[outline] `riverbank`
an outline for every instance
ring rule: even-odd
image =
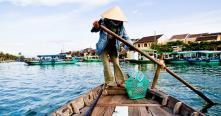
[[[16,62],[15,60],[7,60],[3,61],[0,61],[0,63],[5,63]]]

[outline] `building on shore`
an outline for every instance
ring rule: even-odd
[[[159,34],[161,35],[147,36],[140,39],[134,43],[134,46],[140,49],[141,50],[147,50],[152,48],[150,47],[154,44],[157,44],[158,43],[158,39],[164,34]]]
[[[185,43],[187,44],[191,42],[195,42],[197,40],[195,39],[203,35],[203,33],[200,34],[189,34],[187,38],[186,39]],[[205,33],[204,32],[204,34],[205,34]]]
[[[72,56],[81,57],[93,56],[96,55],[96,50],[92,48],[85,48],[85,49],[77,51],[72,51],[71,54]]]
[[[207,41],[205,42],[217,41],[221,41],[221,33],[208,33],[210,34],[205,34],[200,36],[196,38],[196,42],[202,42],[203,40],[203,42]]]
[[[151,55],[154,55],[154,52],[156,52],[156,50],[151,49],[151,47],[153,44],[157,44],[158,43],[158,39],[162,37],[163,34],[158,35],[148,36],[147,36],[140,39],[132,39],[133,43],[134,46],[139,49]],[[142,60],[144,59],[145,61],[145,58],[141,56],[141,55],[134,51],[128,51],[126,57],[126,59],[130,59],[141,60],[142,58]]]
[[[221,41],[221,32],[217,33],[207,33],[191,34],[183,34],[173,35],[169,40],[170,42],[175,41],[181,41],[187,44],[191,42],[203,42],[201,41],[206,42],[217,41]]]
[[[170,41],[181,41],[185,43],[186,43],[186,40],[189,35],[190,34],[181,34],[177,35],[173,35],[169,40]]]
[[[191,42],[206,42],[217,41],[221,41],[221,32],[217,32],[219,33],[207,33],[191,34],[182,34],[174,35],[168,40],[171,41],[181,41],[187,44]]]

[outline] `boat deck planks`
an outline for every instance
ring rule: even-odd
[[[128,115],[131,116],[151,116],[150,112],[147,111],[146,107],[129,107],[128,111]]]
[[[165,109],[166,108],[160,107],[148,107],[150,112],[152,112],[153,116],[181,116],[179,115],[174,114],[170,111]]]
[[[119,95],[102,95],[98,101],[97,104],[92,113],[92,116],[111,116],[115,110],[116,106],[127,106],[128,108],[128,115],[131,116],[150,116],[154,115],[159,116],[171,116],[173,115],[172,112],[168,112],[168,111],[163,109],[162,107],[163,107],[160,103],[156,101],[151,99],[145,98],[135,100],[129,99],[125,94],[121,94]],[[112,89],[118,90],[122,88],[116,89],[118,88],[110,88],[107,92],[108,93],[110,89],[110,93],[111,92],[115,91]],[[117,114],[116,111],[115,113]]]
[[[132,116],[203,116],[205,115],[195,110],[187,105],[183,103],[176,109],[177,104],[182,102],[177,99],[162,92],[162,91],[150,89],[147,94],[146,98],[139,99],[133,100],[128,98],[128,96],[127,96],[124,88],[114,87],[112,87],[104,89],[102,94],[98,100],[96,105],[93,110],[91,115],[94,116],[112,116],[112,115],[116,116],[121,114]],[[51,114],[53,116],[65,116],[69,115],[74,116],[84,116],[91,107],[90,107],[91,102],[90,104],[86,104],[87,98],[94,99],[94,101],[97,97],[100,90],[101,91],[102,86],[98,86],[100,87],[95,88],[89,92],[84,95],[77,98],[68,103],[67,104]],[[75,105],[73,104],[82,104],[82,106],[74,107]],[[77,112],[78,109],[81,112]],[[174,113],[175,110],[178,113]]]
[[[112,115],[114,111],[115,107],[98,107],[96,106],[93,111],[91,115],[94,116],[112,116]]]

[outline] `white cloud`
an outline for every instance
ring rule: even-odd
[[[0,0],[0,4],[2,2],[9,2],[17,5],[26,6],[32,5],[37,6],[56,6],[64,4],[77,4],[85,6],[97,6],[107,4],[115,0]]]
[[[10,2],[14,4],[26,6],[32,5],[56,6],[64,4],[73,4],[82,6],[80,9],[72,9],[75,11],[58,12],[47,14],[30,15],[19,11],[10,11],[7,13],[0,15],[0,50],[11,53],[16,53],[21,52],[25,55],[31,55],[57,53],[63,48],[66,50],[77,50],[82,49],[88,47],[95,47],[95,42],[96,44],[98,38],[98,34],[90,33],[91,23],[97,18],[87,13],[91,13],[98,14],[99,11],[95,10],[91,11],[87,9],[87,12],[83,13],[82,14],[82,10],[85,10],[89,5],[91,9],[98,5],[102,5],[110,3],[115,0],[93,0],[89,1],[83,0],[64,0],[66,1],[58,0],[0,0],[0,2]],[[221,10],[215,10],[217,11],[206,12],[195,14],[183,14],[182,17],[170,17],[170,19],[160,19],[150,22],[142,20],[143,21],[129,21],[126,25],[126,30],[128,31],[128,35],[132,38],[140,38],[144,36],[153,35],[155,30],[159,34],[165,34],[167,38],[174,34],[190,33],[213,32],[220,31],[221,24],[221,20],[220,13],[221,15]],[[142,9],[137,8],[132,12],[128,15],[128,20],[136,14],[139,14]],[[149,18],[145,16],[145,12],[143,12],[143,17],[139,18]]]
[[[72,50],[77,50],[82,49],[88,47],[94,47],[95,43],[97,40],[97,34],[92,34],[90,31],[92,20],[89,16],[87,19],[82,19],[82,16],[77,15],[73,12],[66,12],[68,13],[52,14],[44,16],[25,16],[21,14],[21,16],[17,15],[8,15],[8,19],[17,19],[15,20],[0,20],[0,50],[11,53],[18,54],[16,53],[21,52],[25,55],[34,56],[38,54],[52,54],[60,52],[60,50],[64,48],[65,51]],[[20,17],[19,19],[16,17]]]
[[[73,9],[73,11],[54,13],[50,14],[38,15],[33,14],[33,15],[26,14],[20,11],[11,11],[1,15],[0,16],[0,50],[1,51],[17,54],[18,52],[22,52],[24,55],[33,56],[37,54],[51,54],[60,52],[61,49],[67,50],[78,50],[86,48],[91,47],[95,48],[95,44],[98,38],[98,34],[92,34],[90,31],[91,26],[93,21],[93,17],[89,17],[85,18],[85,15],[80,15],[84,11],[99,6],[107,4],[116,0],[54,0],[0,0],[0,5],[2,1],[3,2],[9,2],[14,5],[29,6],[58,6],[63,4],[67,4],[80,5],[80,8],[76,9]]]

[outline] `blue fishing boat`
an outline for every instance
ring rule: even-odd
[[[180,52],[174,52],[170,53],[170,56],[172,56],[166,59],[164,59],[165,63],[172,64],[184,64],[189,63],[188,60],[189,59],[193,57],[195,57],[197,52],[195,51],[184,51]]]
[[[188,59],[188,62],[191,64],[219,64],[221,61],[221,51],[197,51],[196,57]]]
[[[99,56],[95,55],[96,56],[89,56],[83,57],[83,61],[86,62],[102,62],[102,61]]]
[[[27,61],[25,62],[29,65],[50,65],[65,64],[74,64],[78,61],[77,60],[66,54],[57,54],[55,55],[40,55],[36,56],[40,59],[37,60],[31,61]]]

